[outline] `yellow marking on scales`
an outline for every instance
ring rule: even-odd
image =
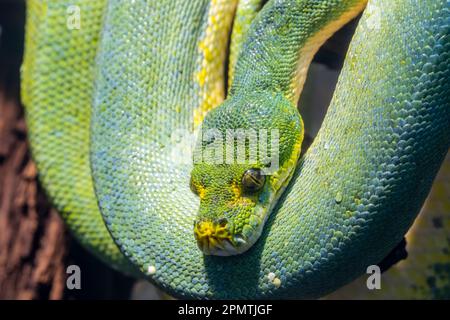
[[[242,190],[238,182],[233,182],[231,185],[231,189],[235,197],[235,199],[239,199],[242,195]]]
[[[199,87],[199,104],[197,108],[193,110],[193,114],[194,128],[197,128],[202,122],[207,112],[218,105],[224,100],[225,94],[225,86],[224,79],[226,54],[229,36],[235,10],[237,4],[237,0],[212,0],[210,4],[208,16],[207,26],[203,36],[200,40],[198,44],[199,59],[198,64],[199,68],[194,76],[195,80]]]
[[[206,192],[206,190],[204,186],[200,184],[197,184],[196,186],[199,198],[202,199],[204,199]]]
[[[280,168],[274,173],[270,177],[270,183],[274,191],[278,191],[281,187],[286,187],[290,180],[291,179],[287,179],[288,176],[293,174],[300,155],[301,153],[301,149],[302,143],[304,139],[304,124],[302,119],[301,122],[302,131],[296,142],[293,146],[293,150],[290,158],[286,160],[282,167]]]

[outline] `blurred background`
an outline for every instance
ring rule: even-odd
[[[170,299],[164,293],[147,282],[127,277],[113,270],[99,261],[76,243],[46,197],[38,182],[36,168],[31,158],[27,137],[27,131],[20,99],[20,68],[23,51],[25,12],[25,0],[0,0],[0,299]],[[448,299],[450,295],[450,235],[447,231],[450,227],[450,157],[446,161],[421,214],[403,242],[380,264],[384,272],[382,290],[368,291],[366,284],[366,276],[326,297],[328,299],[397,299],[426,298]],[[310,70],[299,105],[306,126],[306,141],[303,148],[307,148],[318,131],[332,96],[346,52],[357,21],[353,21],[329,40],[316,56]],[[70,290],[66,288],[66,267],[73,264],[80,266],[82,274],[81,290]]]

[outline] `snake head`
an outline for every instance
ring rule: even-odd
[[[207,114],[203,122],[194,152],[194,165],[191,175],[191,190],[200,197],[199,211],[194,226],[194,233],[199,247],[204,254],[226,256],[243,253],[251,247],[261,235],[265,222],[292,175],[300,154],[303,137],[303,123],[295,106],[280,94],[253,93],[246,95],[235,95]]]

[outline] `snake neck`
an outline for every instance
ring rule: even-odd
[[[230,95],[245,91],[253,91],[258,90],[276,92],[280,92],[295,105],[297,103],[304,84],[309,66],[315,54],[326,40],[344,25],[357,16],[366,6],[368,0],[344,0],[340,1],[330,0],[323,1],[307,0],[297,0],[285,1],[275,0],[267,3],[255,19],[248,32],[248,36],[239,54],[234,77],[230,91]],[[310,11],[311,15],[305,15],[305,11]]]

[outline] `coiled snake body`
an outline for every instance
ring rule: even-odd
[[[450,145],[449,65],[450,59],[450,10],[448,0],[371,0],[364,12],[353,39],[330,107],[317,137],[297,165],[292,178],[268,218],[258,241],[246,253],[228,257],[206,256],[198,248],[193,233],[193,223],[199,210],[199,198],[190,191],[192,161],[180,161],[179,150],[187,143],[173,139],[175,131],[194,134],[208,112],[225,98],[224,68],[228,35],[231,30],[236,1],[223,0],[121,1],[48,1],[28,1],[26,45],[22,82],[22,95],[26,110],[32,149],[44,187],[76,237],[97,256],[118,269],[146,278],[174,295],[191,298],[309,298],[323,296],[364,273],[367,266],[380,262],[403,237],[419,211]],[[364,0],[270,0],[257,13],[240,8],[234,26],[231,49],[231,84],[230,99],[243,99],[255,92],[265,91],[294,103],[298,99],[310,61],[322,42],[367,6]],[[68,5],[78,8],[81,15],[80,28],[67,28]],[[249,109],[235,107],[232,114],[250,118]],[[261,1],[249,1],[249,8],[260,9]],[[266,100],[260,98],[260,112],[264,115]]]

